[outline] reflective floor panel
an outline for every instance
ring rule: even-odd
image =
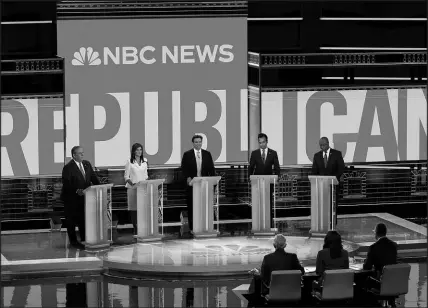
[[[250,279],[236,280],[182,281],[145,281],[117,280],[105,278],[93,279],[80,279],[76,278],[66,280],[48,279],[29,281],[16,281],[1,285],[1,301],[2,307],[125,307],[239,307],[243,304],[237,296],[231,290],[241,284],[250,283]],[[427,270],[426,263],[411,263],[411,268],[408,294],[400,297],[398,307],[427,307]]]

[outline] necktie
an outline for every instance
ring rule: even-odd
[[[84,178],[85,178],[85,172],[83,168],[82,163],[79,163],[79,168]]]
[[[262,149],[262,160],[264,164],[265,162],[265,158],[266,160],[265,153],[265,149]]]
[[[324,152],[324,165],[326,169],[327,167],[328,160],[327,153],[327,152]]]
[[[197,153],[197,176],[200,177],[201,175],[201,158],[199,150]]]

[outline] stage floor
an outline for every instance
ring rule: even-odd
[[[170,227],[166,229],[167,239],[157,243],[134,243],[133,237],[128,230],[119,233],[114,245],[105,253],[91,253],[68,247],[66,232],[52,232],[2,235],[1,251],[2,255],[2,279],[17,275],[38,274],[57,272],[91,270],[99,273],[106,269],[111,275],[136,277],[150,275],[181,278],[186,275],[201,276],[213,275],[217,277],[244,274],[250,269],[260,265],[264,255],[274,250],[272,244],[273,238],[258,238],[243,236],[248,230],[248,222],[231,224],[224,223],[223,235],[213,239],[178,239],[179,227]],[[338,230],[343,236],[345,247],[355,257],[364,257],[368,248],[374,241],[373,227],[380,221],[388,226],[388,237],[399,243],[399,257],[426,257],[427,237],[427,227],[420,226],[389,214],[376,214],[346,215],[339,217]],[[286,236],[288,245],[286,250],[297,254],[300,261],[306,266],[313,266],[317,253],[322,247],[324,239],[309,239],[309,227],[310,221],[308,217],[278,219],[278,231]],[[241,236],[231,236],[230,230]]]
[[[228,276],[245,275],[251,269],[260,265],[265,255],[274,251],[273,242],[273,237],[245,237],[231,237],[207,239],[179,240],[173,240],[156,243],[139,243],[110,250],[104,257],[104,266],[114,273],[121,271],[122,275],[126,275],[123,271],[131,272],[135,275],[137,273],[154,276]],[[286,252],[296,253],[300,261],[305,265],[314,265],[318,251],[322,249],[324,242],[322,238],[292,237],[287,238]],[[351,255],[358,249],[358,245],[348,242],[344,242],[344,247]]]

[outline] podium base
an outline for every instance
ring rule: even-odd
[[[317,231],[309,231],[310,235],[310,237],[315,238],[324,238],[326,236],[327,232]]]
[[[194,238],[214,238],[218,236],[219,234],[218,232],[214,231],[210,232],[194,232]]]
[[[158,235],[144,236],[134,235],[134,238],[136,238],[137,242],[141,243],[148,242],[161,241],[163,237],[162,235]]]
[[[252,231],[251,235],[252,234],[254,236],[275,236],[277,232],[275,231]]]
[[[107,242],[95,244],[91,244],[85,243],[85,250],[90,251],[95,251],[106,250],[110,248],[111,242],[112,241],[107,241]]]

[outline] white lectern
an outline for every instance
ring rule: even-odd
[[[213,176],[209,177],[194,177],[190,183],[191,186],[193,186],[193,232],[195,238],[202,238],[217,237],[219,228],[216,232],[213,227],[213,197],[214,185],[218,185],[219,181],[221,180],[221,176]]]
[[[112,241],[112,232],[109,239],[108,234],[108,229],[112,230],[112,205],[111,190],[114,184],[105,184],[103,185],[94,185],[89,187],[84,190],[85,198],[85,216],[86,238],[85,249],[91,250],[99,250],[109,248]]]
[[[159,234],[159,198],[161,203],[161,208],[163,211],[163,184],[166,179],[155,179],[153,180],[149,180],[141,181],[135,185],[137,190],[137,233],[136,237],[138,242],[148,242],[161,240],[163,236],[163,223],[162,226],[162,234]],[[161,190],[160,195],[158,188],[161,184]]]
[[[336,176],[312,176],[308,176],[311,183],[311,226],[310,235],[316,237],[324,237],[329,230],[335,230],[335,201],[335,187],[338,183]],[[329,228],[331,223],[331,229]]]
[[[261,235],[266,236],[270,236],[275,235],[275,231],[271,230],[271,221],[270,198],[270,194],[275,192],[275,186],[274,184],[274,189],[271,193],[270,188],[271,183],[276,183],[278,176],[276,175],[250,175],[251,187],[251,194],[252,216],[252,231],[253,235],[259,236]],[[274,207],[274,214],[276,209]],[[274,204],[275,206],[275,199]]]

